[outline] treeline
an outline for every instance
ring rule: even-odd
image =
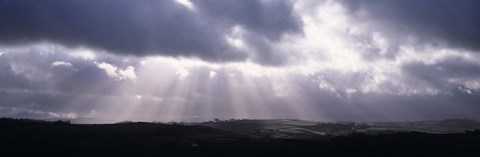
[[[18,118],[20,119],[10,118],[0,118],[0,124],[57,124],[66,125],[71,124],[71,121],[69,120],[65,120],[61,119],[52,121],[40,120],[28,119]]]

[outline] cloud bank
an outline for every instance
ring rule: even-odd
[[[219,62],[240,61],[263,56],[254,54],[271,53],[259,50],[254,52],[243,49],[231,44],[226,40],[235,28],[241,28],[245,34],[250,34],[256,38],[265,38],[265,42],[276,42],[285,34],[292,34],[301,33],[302,20],[293,12],[292,3],[286,0],[276,1],[257,1],[253,0],[237,1],[233,0],[219,1],[195,1],[191,3],[195,9],[191,9],[173,0],[155,1],[146,0],[134,1],[125,0],[113,1],[109,0],[91,1],[76,0],[70,1],[38,1],[34,0],[20,1],[1,0],[0,5],[0,16],[2,20],[0,27],[0,44],[23,44],[44,41],[57,43],[71,47],[83,46],[106,50],[111,53],[126,55],[141,56],[157,55],[179,57],[197,57],[205,60]],[[263,46],[253,42],[248,42],[248,46],[254,48]]]
[[[324,120],[386,121],[439,119],[446,118],[479,118],[480,86],[479,20],[477,15],[480,9],[479,2],[472,0],[426,0],[420,1],[406,0],[390,1],[378,0],[362,1],[352,0],[332,1],[257,0],[147,1],[106,1],[16,1],[0,0],[0,93],[0,116],[32,118],[79,117],[110,119],[115,121],[130,120],[164,121],[177,120],[202,120],[240,118],[290,118]]]
[[[424,0],[420,1],[410,0],[398,0],[394,1],[382,0],[371,0],[367,1],[357,0],[342,0],[341,2],[348,12],[351,17],[354,18],[357,24],[362,25],[376,31],[382,32],[399,42],[403,40],[416,40],[420,45],[425,44],[436,44],[440,45],[444,44],[450,47],[469,49],[476,51],[480,50],[480,18],[476,15],[480,14],[480,2],[473,0],[461,0],[457,1],[441,0]]]

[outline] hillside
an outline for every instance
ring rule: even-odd
[[[32,120],[0,119],[0,148],[6,153],[13,153],[17,156],[27,155],[74,156],[197,156],[260,156],[325,155],[348,156],[357,155],[377,156],[381,155],[396,156],[410,156],[431,155],[440,156],[465,155],[475,153],[480,153],[480,131],[468,129],[478,128],[478,122],[466,120],[447,120],[441,121],[393,123],[374,123],[370,124],[356,123],[331,123],[296,120],[238,120],[196,123],[173,123],[165,124],[161,123],[127,122],[112,124],[71,124],[66,121],[58,121],[52,122]],[[463,126],[467,131],[459,131]]]

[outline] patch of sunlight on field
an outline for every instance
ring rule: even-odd
[[[323,132],[319,132],[303,128],[286,128],[282,129],[277,130],[282,133],[291,134],[309,134],[319,135],[323,135],[327,134]]]
[[[319,124],[318,122],[307,121],[299,120],[288,120],[290,121],[282,122],[283,125],[300,126],[313,126]]]

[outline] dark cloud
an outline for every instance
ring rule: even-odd
[[[11,69],[9,62],[2,58],[0,58],[0,83],[0,88],[26,88],[29,86],[29,82],[27,78],[23,77],[22,75],[18,75],[14,73]]]
[[[201,1],[192,1],[198,9],[211,17],[227,23],[237,24],[244,27],[245,29],[250,30],[257,34],[261,34],[272,40],[277,40],[285,33],[296,33],[301,32],[301,22],[299,18],[296,14],[294,14],[291,1],[277,0],[268,1],[248,0],[220,0],[222,1],[214,0],[203,0]]]
[[[474,0],[458,0],[454,1],[448,0],[393,0],[370,0],[366,1],[356,0],[343,0],[341,2],[345,7],[353,20],[359,23],[366,25],[369,29],[387,34],[389,39],[397,39],[392,42],[401,42],[409,37],[415,37],[422,44],[428,43],[433,45],[438,44],[445,44],[450,47],[473,50],[476,51],[480,50],[480,16],[480,1]]]
[[[426,64],[422,62],[414,62],[406,64],[402,66],[403,76],[406,79],[402,81],[409,83],[411,86],[424,87],[432,87],[441,91],[451,93],[465,93],[465,89],[467,89],[471,92],[479,90],[477,89],[468,89],[470,88],[464,83],[469,80],[476,80],[480,79],[480,66],[478,63],[458,57],[449,57],[439,61],[433,64]]]
[[[235,25],[241,26],[248,31],[265,36],[271,40],[278,40],[284,33],[299,33],[301,24],[292,11],[292,5],[287,1],[271,1],[267,2],[253,1],[195,1],[195,12],[171,0],[154,1],[146,0],[136,1],[124,0],[114,1],[110,0],[90,1],[77,0],[67,1],[30,0],[22,1],[0,0],[0,44],[19,44],[42,41],[54,42],[69,46],[85,46],[102,49],[114,53],[139,56],[154,55],[193,57],[219,62],[244,60],[249,57],[247,52],[242,51],[228,44],[225,38],[225,33]]]

